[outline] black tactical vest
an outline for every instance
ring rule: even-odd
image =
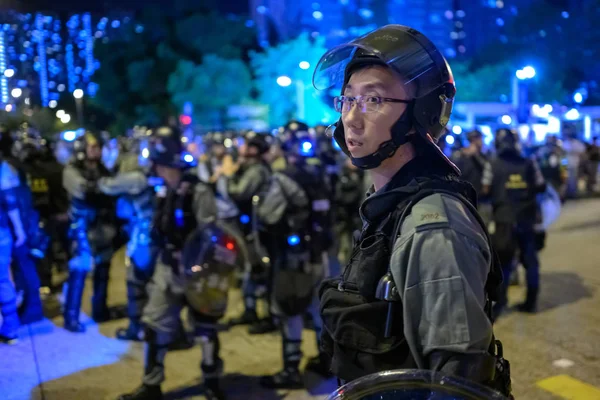
[[[497,223],[535,223],[537,206],[536,199],[534,172],[531,161],[516,155],[510,156],[499,156],[491,161],[492,170],[494,175],[491,190],[491,196],[493,200],[494,210],[494,218]]]
[[[418,178],[413,191],[398,199],[398,207],[383,220],[364,227],[342,276],[324,281],[319,289],[320,309],[324,325],[322,340],[323,350],[332,357],[331,370],[339,378],[345,381],[350,381],[369,374],[392,369],[414,369],[416,365],[404,336],[403,323],[402,304],[397,301],[394,310],[391,338],[385,338],[384,331],[386,323],[389,302],[375,299],[375,290],[379,281],[388,271],[393,245],[404,215],[408,214],[413,205],[421,199],[435,193],[445,193],[455,196],[474,211],[475,199],[468,195],[467,190],[468,186],[460,182],[439,179]],[[485,287],[490,298],[495,298],[495,290],[501,281],[501,272],[492,267]]]
[[[162,263],[176,267],[179,261],[173,258],[175,252],[181,251],[188,237],[196,228],[198,224],[193,210],[194,192],[194,181],[184,195],[178,194],[176,190],[168,189],[165,197],[158,199],[156,211],[153,223],[154,234],[162,241],[163,248],[162,257]]]
[[[88,187],[94,189],[87,192],[83,201],[86,206],[95,210],[97,218],[109,218],[106,222],[112,221],[114,212],[114,198],[98,191],[96,186],[98,179],[105,177],[110,177],[111,173],[99,162],[96,168],[88,168],[84,161],[76,161],[74,166],[85,180],[88,184]]]

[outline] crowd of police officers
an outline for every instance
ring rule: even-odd
[[[282,369],[274,375],[261,377],[261,385],[272,389],[304,387],[300,367],[303,328],[309,323],[315,333],[320,354],[309,360],[306,369],[328,377],[332,370],[341,383],[387,369],[419,367],[465,377],[510,395],[510,370],[490,326],[506,309],[509,278],[519,263],[526,269],[527,298],[515,308],[528,314],[536,311],[540,284],[538,251],[543,247],[546,223],[538,200],[552,191],[563,193],[565,181],[559,141],[551,137],[545,147],[525,153],[516,131],[506,128],[496,130],[493,154],[484,154],[481,132],[468,132],[469,146],[451,154],[468,184],[459,180],[455,166],[435,144],[447,124],[455,91],[451,72],[443,57],[427,52],[431,65],[416,56],[411,63],[399,62],[395,52],[414,54],[414,46],[433,49],[426,38],[412,28],[390,25],[356,40],[361,51],[345,54],[349,62],[342,75],[336,62],[344,47],[328,51],[316,69],[344,82],[342,93],[334,103],[342,116],[336,125],[311,127],[293,120],[275,132],[211,132],[199,135],[172,124],[135,129],[116,139],[91,131],[68,132],[52,144],[26,124],[15,132],[2,130],[0,140],[0,339],[9,345],[18,339],[18,327],[44,318],[40,294],[51,292],[58,271],[69,272],[62,288],[64,328],[75,333],[86,332],[80,313],[86,279],[92,278],[91,318],[98,323],[125,316],[107,306],[111,262],[118,248],[125,247],[128,325],[115,332],[117,339],[146,342],[142,385],[119,399],[161,399],[165,357],[170,349],[200,344],[205,397],[224,400],[219,332],[233,325],[248,325],[250,335],[278,331],[282,340]],[[238,282],[244,297],[244,312],[223,324],[229,290]],[[427,263],[409,256],[426,244],[443,252],[452,248],[454,255],[443,254]],[[384,89],[412,99],[366,94],[377,79],[388,82]],[[431,295],[409,292],[407,263],[412,267],[411,282],[430,283]],[[469,303],[450,298],[471,283],[478,290]],[[472,319],[459,336],[443,329],[455,329],[461,315]],[[424,301],[439,303],[437,296],[454,301],[446,310]],[[267,315],[258,315],[257,301],[266,302]],[[419,312],[432,319],[422,330]],[[415,351],[425,342],[432,352]],[[180,320],[184,308],[187,316],[185,323]],[[395,173],[385,178],[384,168]],[[373,182],[364,173],[370,168]]]
[[[368,186],[363,172],[342,157],[322,125],[312,128],[293,120],[275,134],[248,132],[212,132],[199,137],[187,136],[176,126],[164,126],[149,130],[137,128],[119,140],[117,162],[109,169],[102,160],[108,158],[105,136],[81,131],[75,141],[59,143],[73,152],[65,167],[56,160],[53,149],[57,147],[26,126],[17,132],[2,131],[1,190],[2,264],[0,268],[0,304],[3,322],[0,336],[6,344],[16,340],[18,326],[43,319],[40,287],[52,287],[52,278],[67,253],[68,278],[64,285],[64,327],[73,332],[85,332],[79,317],[86,276],[92,274],[92,318],[98,322],[121,317],[106,306],[111,257],[119,246],[126,245],[128,326],[116,331],[118,339],[147,341],[143,386],[122,399],[161,398],[160,384],[164,379],[164,358],[169,346],[195,336],[203,349],[202,369],[208,397],[224,398],[217,379],[223,363],[219,356],[218,320],[223,317],[232,276],[241,277],[245,311],[228,325],[248,324],[251,335],[280,330],[283,342],[283,369],[276,375],[262,378],[262,385],[274,388],[302,388],[300,371],[302,327],[309,319],[319,342],[321,322],[315,307],[315,289],[323,278],[340,273],[339,262],[350,259],[353,232],[361,227],[358,209]],[[483,154],[482,135],[477,131],[468,132],[469,146],[452,154],[464,176],[477,190],[505,276],[509,276],[520,260],[527,272],[527,297],[517,310],[535,312],[539,283],[539,217],[536,195],[546,190],[546,181],[560,190],[565,181],[561,163],[550,166],[547,158],[560,152],[559,143],[552,136],[539,152],[542,170],[535,159],[524,155],[516,131],[499,128],[495,138],[495,155]],[[308,362],[307,368],[327,376],[329,369],[327,356],[321,354]],[[268,304],[268,315],[259,318],[256,302],[262,297]],[[497,316],[506,306],[506,278],[501,300],[495,304]],[[178,320],[183,306],[188,306],[189,323],[185,326]]]

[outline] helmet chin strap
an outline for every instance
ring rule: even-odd
[[[413,125],[413,121],[412,120],[414,101],[407,105],[407,107],[405,111],[391,129],[391,139],[381,143],[377,151],[367,156],[357,158],[353,157],[348,153],[354,166],[364,170],[373,169],[379,167],[384,160],[393,156],[398,148],[402,145],[408,142],[407,134],[411,129]]]

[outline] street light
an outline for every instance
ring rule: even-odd
[[[75,99],[77,115],[77,119],[80,126],[83,126],[83,101],[82,99],[84,95],[84,93],[82,89],[78,89],[74,90],[73,95]]]
[[[512,101],[514,109],[515,110],[518,123],[526,123],[530,114],[528,97],[529,93],[528,81],[536,76],[536,70],[531,66],[526,66],[521,69],[517,70],[513,78],[512,87]]]
[[[65,124],[69,122],[70,122],[71,118],[69,114],[63,114],[62,117],[60,117],[61,122]]]
[[[276,81],[279,86],[283,87],[287,87],[291,85],[292,81],[290,77],[286,76],[279,76]]]
[[[4,72],[5,77],[10,78],[14,76],[15,71],[12,69],[6,69]]]
[[[527,66],[522,69],[516,71],[516,77],[520,80],[531,79],[535,77],[536,73],[535,69],[531,66]]]
[[[55,100],[50,100],[49,103],[49,107],[52,108],[56,108],[57,106],[57,101]]]
[[[56,117],[60,119],[65,115],[65,111],[63,110],[58,110],[56,113]]]
[[[12,88],[11,95],[15,98],[19,98],[22,94],[22,90],[19,88],[14,88],[13,90]]]
[[[304,69],[302,70],[306,70],[310,68],[310,63],[306,61],[301,61],[299,64],[299,68]]]

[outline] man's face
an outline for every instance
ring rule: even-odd
[[[377,151],[382,143],[391,139],[391,127],[395,124],[406,109],[408,104],[384,102],[379,105],[377,111],[364,113],[355,105],[348,111],[342,113],[342,122],[344,127],[346,144],[351,155],[355,158],[367,156]],[[374,96],[410,100],[408,90],[398,77],[388,68],[381,66],[373,66],[356,71],[351,76],[343,94],[345,96]]]
[[[101,159],[102,153],[102,149],[99,145],[98,143],[88,143],[86,147],[86,158],[89,160],[93,161],[97,161]]]

